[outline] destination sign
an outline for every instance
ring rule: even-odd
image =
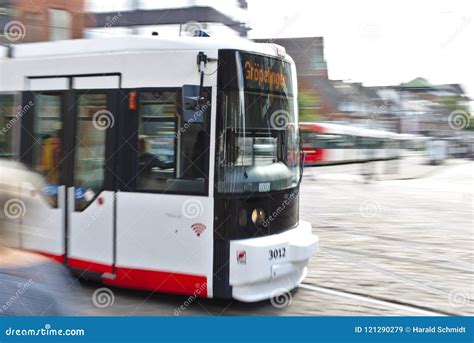
[[[289,94],[291,93],[291,68],[289,63],[279,59],[256,55],[241,53],[241,60],[244,77],[244,88],[246,89],[257,90],[267,92],[275,92]]]

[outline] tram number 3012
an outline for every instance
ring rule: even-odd
[[[286,256],[286,249],[284,246],[283,248],[273,249],[269,250],[269,260],[273,260],[285,258]]]

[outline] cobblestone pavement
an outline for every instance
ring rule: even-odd
[[[318,257],[311,260],[310,272],[306,282],[389,300],[455,314],[474,314],[474,214],[473,207],[474,166],[472,162],[446,168],[431,177],[421,179],[384,181],[367,184],[363,183],[322,182],[315,181],[307,183],[302,192],[302,216],[313,223],[314,231],[320,235],[321,251]]]
[[[381,300],[447,314],[464,315],[474,315],[474,207],[473,202],[474,162],[457,160],[435,167],[420,165],[414,170],[401,162],[397,174],[392,176],[379,175],[378,181],[367,183],[356,175],[359,167],[327,168],[307,171],[301,194],[301,219],[311,221],[314,232],[320,236],[321,252],[311,259],[305,284],[352,293],[348,297],[301,288],[292,294],[291,304],[282,308],[274,307],[269,301],[252,304],[201,299],[188,301],[188,297],[113,289],[115,300],[114,304],[104,309],[91,307],[85,312],[95,315],[175,315],[176,310],[186,302],[190,304],[178,315],[420,315],[409,308],[385,305],[374,300]],[[93,291],[101,285],[85,283],[84,291],[89,302]]]

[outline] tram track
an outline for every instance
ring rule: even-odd
[[[457,314],[442,310],[416,305],[401,301],[397,301],[378,296],[374,296],[356,292],[347,292],[349,291],[333,288],[325,287],[307,283],[303,283],[298,287],[306,290],[331,295],[337,297],[360,301],[364,303],[381,306],[412,313],[418,316],[456,316]]]

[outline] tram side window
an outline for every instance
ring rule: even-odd
[[[57,190],[60,183],[60,174],[62,155],[61,149],[62,145],[61,139],[63,127],[62,102],[62,96],[57,94],[44,94],[36,93],[34,103],[33,150],[33,169],[43,175],[47,183],[47,187],[45,191],[48,200],[53,206],[57,206]]]
[[[180,92],[142,92],[139,98],[139,108],[140,114],[138,148],[139,160],[137,183],[137,190],[188,194],[205,194],[207,190],[209,145],[209,139],[208,130],[209,120],[207,115],[204,122],[185,123],[181,120],[180,101]]]
[[[321,144],[323,148],[328,149],[336,149],[343,148],[344,144],[344,137],[340,135],[326,134],[325,135],[321,135],[317,137],[321,140]]]
[[[104,93],[88,93],[80,95],[78,103],[78,113],[76,135],[76,143],[77,149],[74,170],[74,184],[76,188],[76,210],[83,210],[100,192],[103,189],[105,176],[105,154],[106,132],[102,127],[98,127],[95,117],[96,114],[107,109],[107,95]]]
[[[18,111],[15,107],[15,99],[14,95],[9,94],[7,95],[0,95],[0,158],[11,158],[15,157],[14,138],[14,134],[15,130],[19,124],[20,119],[16,112]]]

